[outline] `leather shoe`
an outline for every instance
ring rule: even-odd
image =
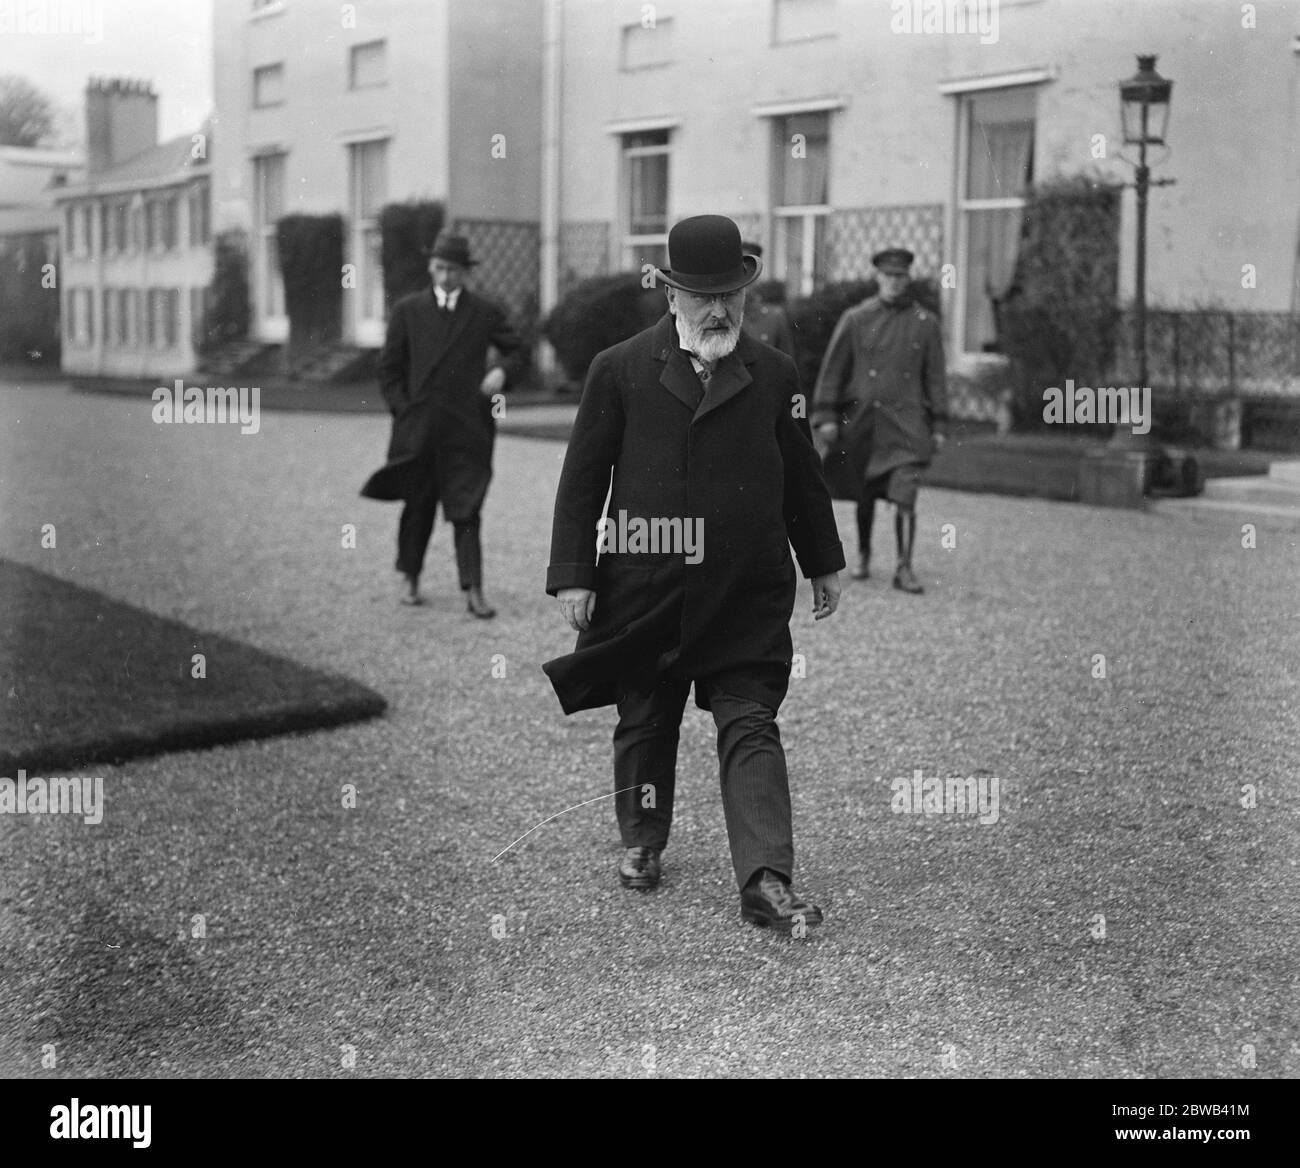
[[[398,598],[400,604],[410,606],[418,606],[424,603],[423,598],[418,591],[418,578],[399,572]]]
[[[860,554],[858,566],[851,574],[852,578],[856,580],[865,580],[869,578],[869,556]]]
[[[480,619],[490,619],[496,616],[496,610],[489,605],[483,597],[481,591],[474,589],[467,591],[467,612]]]
[[[923,593],[924,589],[914,575],[910,566],[902,565],[897,569],[893,581],[893,588],[914,594]]]
[[[799,922],[808,928],[822,923],[823,915],[819,907],[804,900],[793,892],[788,881],[771,869],[763,869],[750,880],[741,893],[741,919],[762,927],[771,927],[783,932],[791,932]]]
[[[659,852],[649,847],[639,846],[627,849],[619,867],[619,876],[624,887],[635,889],[651,889],[658,885],[661,875]]]

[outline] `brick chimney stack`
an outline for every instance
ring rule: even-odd
[[[157,144],[158,124],[158,99],[149,82],[123,79],[100,79],[90,78],[86,88],[87,168],[88,175],[93,175]]]

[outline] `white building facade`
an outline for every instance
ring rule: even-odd
[[[866,277],[873,250],[897,243],[917,253],[917,273],[946,279],[944,317],[950,355],[976,362],[997,342],[993,302],[1012,276],[1025,189],[1032,183],[1081,173],[1131,184],[1134,171],[1122,160],[1118,83],[1135,72],[1137,53],[1157,53],[1160,74],[1175,80],[1167,150],[1152,152],[1153,177],[1177,180],[1151,192],[1147,302],[1175,309],[1210,303],[1235,312],[1287,312],[1295,307],[1300,195],[1300,66],[1293,15],[1286,4],[1222,5],[1204,0],[984,0],[966,4],[895,0],[674,0],[554,0],[563,18],[561,277],[568,280],[662,261],[670,223],[701,211],[731,214],[764,247],[768,271],[799,296],[827,282]],[[1120,235],[1120,302],[1133,296],[1133,194],[1127,191]]]
[[[281,342],[289,335],[274,227],[284,214],[342,215],[345,225],[344,340],[363,347],[381,344],[386,321],[377,215],[387,203],[432,200],[445,204],[448,223],[464,230],[484,264],[475,275],[488,290],[518,303],[530,285],[535,300],[540,172],[540,4],[535,0],[378,0],[343,6],[329,0],[235,0],[214,6],[215,88],[221,149],[214,161],[215,227],[245,232],[249,242],[253,335],[263,342]]]

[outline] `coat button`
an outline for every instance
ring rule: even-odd
[[[877,376],[877,370],[873,369],[869,369],[869,376],[873,377]]]

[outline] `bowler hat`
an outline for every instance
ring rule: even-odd
[[[878,269],[884,271],[900,271],[905,274],[909,271],[914,260],[914,256],[911,251],[901,248],[889,248],[876,253],[872,258],[873,265]]]
[[[469,240],[463,236],[440,232],[431,248],[426,249],[426,255],[431,259],[439,259],[465,267],[475,266],[478,262],[470,257]]]
[[[669,268],[656,269],[657,279],[668,285],[688,292],[710,295],[726,294],[740,289],[755,281],[762,270],[762,259],[744,253],[738,226],[728,217],[717,215],[700,215],[681,220],[671,229],[668,240]]]

